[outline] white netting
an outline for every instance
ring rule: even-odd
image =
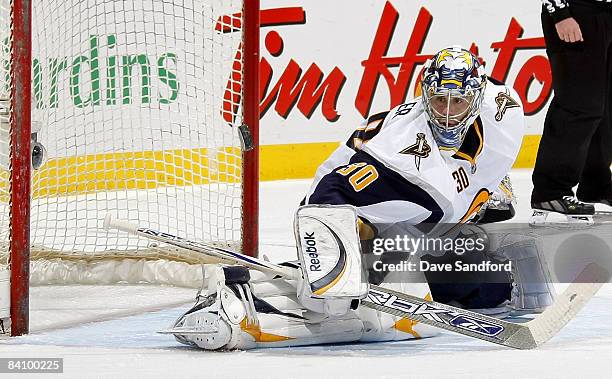
[[[181,254],[162,248],[151,248],[149,240],[101,229],[104,216],[110,212],[114,217],[193,239],[239,247],[241,239],[241,193],[242,159],[237,126],[242,123],[240,97],[235,96],[243,65],[236,58],[241,45],[241,0],[46,0],[33,2],[33,68],[32,117],[37,141],[47,149],[47,161],[32,177],[31,238],[34,257],[69,255],[80,259],[123,258],[170,258]],[[8,125],[0,109],[0,245],[8,243]],[[9,96],[10,37],[8,0],[1,0],[0,9],[0,102]]]

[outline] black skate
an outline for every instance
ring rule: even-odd
[[[612,191],[605,196],[600,198],[580,197],[580,201],[593,204],[595,208],[595,215],[612,215]]]
[[[580,201],[574,196],[563,196],[562,198],[543,202],[533,202],[532,207],[534,211],[528,224],[535,226],[551,224],[580,224],[593,225],[593,216],[595,213],[595,209],[593,205]],[[561,222],[550,222],[548,219],[551,214],[561,215],[565,216],[565,220]]]

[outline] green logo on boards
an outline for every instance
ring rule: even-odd
[[[140,103],[147,104],[157,101],[161,104],[168,104],[176,101],[180,87],[176,73],[177,58],[175,53],[166,52],[154,57],[143,54],[118,54],[116,35],[103,36],[91,35],[88,41],[88,50],[84,55],[49,58],[45,62],[34,55],[32,62],[34,103],[36,108],[57,108],[65,104],[58,98],[66,94],[74,106],[79,107]],[[9,62],[5,60],[1,65],[5,70],[5,83],[9,83]],[[10,56],[8,40],[3,43],[5,57]],[[152,93],[152,81],[158,81],[155,86],[157,93]],[[105,44],[101,46],[100,42],[105,40]],[[102,49],[104,54],[100,56]]]

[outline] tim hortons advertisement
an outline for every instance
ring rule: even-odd
[[[441,48],[457,44],[468,48],[482,60],[489,75],[514,87],[522,100],[527,117],[528,130],[516,167],[528,167],[532,165],[546,109],[552,94],[551,71],[545,53],[540,22],[540,2],[535,0],[496,2],[481,0],[462,1],[460,7],[443,0],[414,1],[396,0],[261,0],[260,88],[262,180],[311,177],[319,164],[368,116],[408,101],[414,96],[416,83],[426,60]],[[192,127],[193,119],[201,127],[216,127],[227,132],[215,134],[214,148],[227,147],[226,135],[232,132],[220,116],[222,109],[233,109],[237,103],[225,104],[237,98],[231,70],[239,56],[240,34],[232,29],[224,30],[217,21],[240,11],[228,6],[187,22],[173,12],[157,12],[160,23],[147,22],[150,13],[134,14],[135,19],[145,22],[129,22],[131,32],[125,31],[121,20],[107,17],[88,27],[66,12],[59,12],[55,22],[63,28],[45,28],[44,12],[34,18],[34,30],[38,40],[54,42],[49,50],[43,42],[33,53],[33,118],[45,125],[48,117],[56,123],[53,142],[47,140],[44,127],[40,135],[51,157],[82,155],[82,151],[70,152],[70,146],[89,146],[85,154],[99,154],[109,151],[128,151],[159,150],[209,147],[190,137],[181,139],[181,130]],[[10,53],[6,41],[0,51],[5,67]],[[119,145],[114,143],[117,129],[127,137]],[[116,2],[115,6],[129,7],[129,2]],[[185,32],[165,35],[161,32],[181,30]],[[102,117],[90,111],[103,109]],[[96,121],[102,122],[105,127],[96,129]],[[9,88],[6,79],[1,88]],[[137,120],[145,120],[146,128]]]
[[[522,100],[527,117],[527,138],[537,139],[541,132],[544,115],[552,94],[552,80],[540,24],[541,5],[539,1],[523,0],[508,2],[495,2],[475,0],[462,2],[460,7],[443,0],[417,1],[370,0],[366,1],[335,0],[328,2],[315,1],[263,0],[261,16],[261,118],[262,145],[343,141],[366,116],[406,102],[414,96],[415,84],[425,61],[439,49],[452,45],[460,45],[470,49],[484,62],[487,74],[514,87]]]

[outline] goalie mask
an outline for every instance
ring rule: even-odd
[[[477,58],[469,51],[459,47],[450,47],[442,50],[426,62],[422,82],[422,100],[429,119],[429,123],[434,137],[440,148],[455,149],[459,148],[469,127],[479,114],[487,79]]]

